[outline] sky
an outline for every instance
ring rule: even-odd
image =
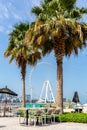
[[[19,97],[21,96],[21,83],[22,85],[21,79],[21,75],[20,70],[14,60],[10,65],[9,62],[9,58],[4,58],[4,52],[8,45],[9,34],[12,30],[15,24],[22,22],[30,22],[34,20],[36,18],[35,17],[31,12],[31,8],[35,6],[40,4],[40,0],[31,0],[33,1],[27,0],[0,0],[0,88],[7,86],[9,88],[17,93],[18,93]],[[63,64],[63,88],[64,98],[73,100],[72,99],[75,91],[78,91],[78,93],[81,103],[87,103],[87,50],[86,48],[82,48],[84,49],[80,51],[78,55],[78,57],[72,54],[70,58],[68,58],[64,57]],[[45,80],[49,80],[50,81],[54,96],[56,95],[56,61],[54,55],[54,53],[50,53],[52,54],[48,55],[38,62],[36,66],[35,67],[27,66],[26,77],[26,94],[31,94],[31,87],[32,85],[33,97],[39,97],[41,92],[42,87]],[[87,2],[86,0],[80,1],[82,0],[78,0],[77,4],[80,8],[81,7],[83,6],[87,8]],[[81,20],[87,23],[87,17],[85,14],[84,16],[85,17]]]

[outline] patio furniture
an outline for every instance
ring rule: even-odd
[[[54,110],[53,108],[47,108],[45,114],[44,118],[45,120],[45,124],[50,123],[48,122],[52,123],[52,114]]]
[[[28,125],[28,111],[29,109],[24,107],[20,107],[16,109],[19,111],[20,111],[19,118],[19,123],[22,124]],[[22,114],[21,112],[22,110]]]
[[[22,114],[20,114],[22,113],[18,114],[19,118],[19,124],[24,125],[28,125],[28,121],[27,123],[26,118],[27,120],[26,115],[26,111],[24,110]]]
[[[40,122],[43,126],[43,110],[39,109],[38,111],[38,109],[34,111],[30,111],[29,113],[29,117],[30,125],[33,120],[33,122],[34,126],[39,124],[40,126]]]
[[[53,121],[55,124],[56,120],[55,121],[56,117],[58,117],[59,115],[59,120],[60,120],[59,112],[61,111],[59,109],[55,109],[53,113],[52,112]]]

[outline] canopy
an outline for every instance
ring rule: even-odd
[[[0,93],[11,94],[9,95],[17,96],[18,94],[7,88],[7,85],[5,88],[2,88],[0,89]]]

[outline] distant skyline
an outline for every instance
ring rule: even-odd
[[[4,59],[4,52],[8,45],[8,40],[9,36],[8,35],[11,30],[13,30],[13,26],[18,23],[23,22],[30,22],[34,20],[36,18],[35,17],[30,11],[33,6],[38,5],[40,4],[40,0],[35,0],[31,1],[27,0],[7,0],[9,1],[4,0],[0,0],[0,45],[0,88],[5,87],[6,85],[11,89],[17,93],[21,96],[21,83],[22,85],[21,79],[21,75],[20,70],[16,64],[15,61],[10,64],[9,63],[9,58]],[[81,102],[86,102],[87,104],[87,48],[83,48],[83,50],[79,51],[79,55],[78,56],[74,56],[73,53],[70,58],[68,58],[64,57],[63,66],[63,72],[64,78],[63,76],[64,85],[63,83],[64,93],[64,98],[71,99],[72,99],[75,91],[78,91],[78,94]],[[26,94],[30,94],[30,87],[32,84],[33,90],[33,96],[39,97],[44,80],[50,80],[54,94],[55,96],[56,94],[56,62],[53,51],[50,55],[48,55],[42,59],[34,69],[32,67],[28,66],[27,65],[26,82]],[[78,0],[77,6],[81,7],[83,6],[87,8],[87,2],[86,0],[80,1],[82,0]],[[84,18],[82,20],[87,23],[87,16],[84,16]]]

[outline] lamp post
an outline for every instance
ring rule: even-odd
[[[31,94],[31,104],[32,102],[32,88],[33,90],[32,86],[30,86]]]

